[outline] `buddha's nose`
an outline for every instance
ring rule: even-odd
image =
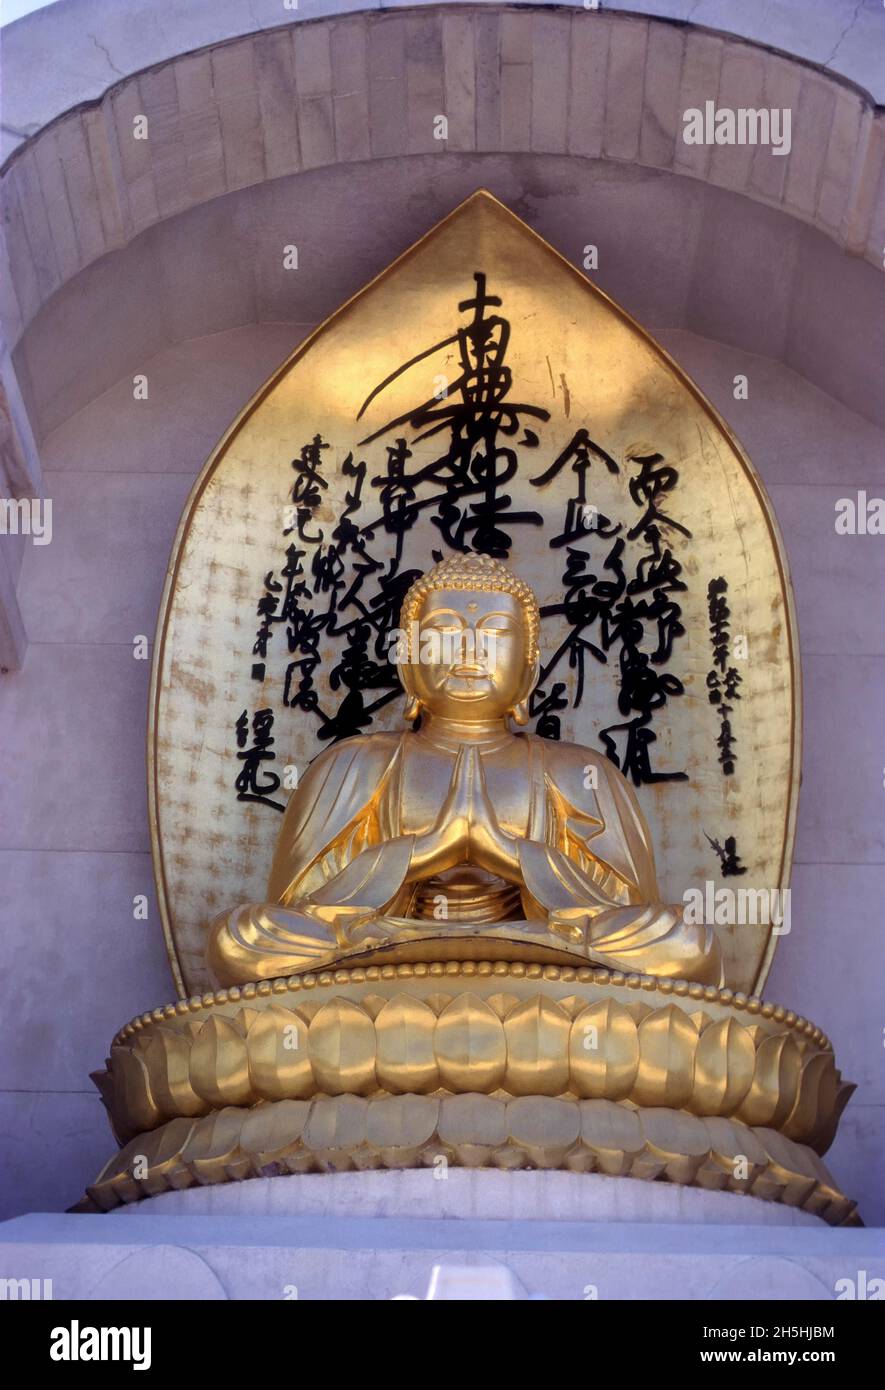
[[[455,647],[452,673],[458,676],[480,676],[486,674],[485,654],[480,637],[472,628],[466,628],[460,633]]]

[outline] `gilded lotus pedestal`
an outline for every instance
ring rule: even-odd
[[[829,1041],[814,1024],[777,1005],[717,988],[590,968],[480,960],[356,966],[232,988],[169,1005],[133,1020],[114,1040],[107,1071],[96,1077],[122,1148],[88,1190],[92,1203],[103,1209],[173,1189],[270,1175],[449,1164],[473,1167],[558,1169],[666,1181],[738,1193],[799,1207],[835,1225],[858,1223],[854,1203],[843,1195],[822,1161],[852,1087],[841,1080]]]

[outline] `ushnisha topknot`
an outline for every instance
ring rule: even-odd
[[[499,592],[509,594],[518,601],[524,614],[527,636],[527,664],[534,664],[538,657],[539,645],[540,612],[534,593],[530,586],[499,560],[480,554],[459,554],[446,559],[427,571],[414,582],[406,594],[400,614],[400,626],[408,633],[411,629],[411,623],[417,620],[420,607],[428,594],[445,589],[468,589],[484,592]]]

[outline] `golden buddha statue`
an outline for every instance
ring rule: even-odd
[[[407,696],[406,719],[421,717],[420,729],[359,735],[330,747],[312,762],[287,806],[270,873],[266,903],[238,907],[210,924],[209,967],[221,985],[276,978],[379,947],[392,947],[429,942],[437,959],[445,939],[489,956],[495,942],[506,942],[509,959],[557,960],[565,954],[617,970],[720,985],[720,949],[711,926],[685,923],[681,907],[660,904],[650,833],[631,787],[610,760],[589,748],[511,731],[509,721],[524,725],[538,670],[539,608],[531,588],[504,565],[485,556],[457,556],[438,565],[415,582],[403,602],[398,670]]]
[[[649,832],[633,791],[613,763],[590,749],[521,732],[538,672],[539,608],[529,586],[496,560],[462,554],[428,571],[405,597],[395,659],[408,700],[401,729],[342,740],[306,764],[307,728],[298,737],[301,777],[285,813],[263,901],[239,906],[199,928],[191,906],[212,875],[212,853],[193,855],[188,842],[229,806],[230,777],[215,777],[231,714],[255,698],[246,661],[226,684],[209,665],[205,682],[190,679],[196,646],[212,652],[237,616],[233,593],[197,610],[198,577],[240,545],[243,490],[268,488],[288,457],[279,450],[280,428],[314,433],[316,407],[344,446],[363,409],[344,387],[360,388],[367,352],[374,380],[398,388],[394,403],[359,433],[401,416],[425,440],[408,405],[408,332],[377,338],[380,306],[395,320],[426,280],[437,352],[462,344],[464,402],[480,413],[480,380],[535,380],[532,334],[504,351],[508,320],[484,313],[503,293],[473,301],[474,320],[453,332],[441,295],[457,294],[477,245],[499,291],[518,293],[519,319],[568,336],[570,379],[596,381],[601,337],[616,347],[617,369],[600,408],[614,444],[624,444],[618,420],[648,418],[641,435],[657,443],[624,450],[630,467],[701,432],[703,468],[685,466],[680,516],[696,525],[692,553],[702,574],[751,577],[741,588],[742,627],[765,634],[780,615],[765,671],[744,667],[743,723],[764,729],[777,774],[764,808],[751,799],[755,779],[701,778],[693,805],[674,789],[669,836],[684,872],[702,821],[722,815],[738,834],[757,884],[780,882],[789,865],[798,768],[797,657],[786,562],[753,471],[714,413],[640,329],[574,275],[501,205],[480,192],[409,253],[407,276],[396,266],[276,375],[214,453],[177,541],[155,658],[151,752],[152,826],[159,891],[180,997],[124,1024],[95,1078],[121,1146],[88,1189],[88,1208],[104,1210],[165,1192],[271,1176],[457,1167],[496,1169],[502,1181],[524,1167],[589,1174],[695,1186],[699,1210],[716,1191],[787,1204],[837,1225],[857,1223],[857,1211],[822,1163],[852,1088],[838,1072],[831,1042],[808,1018],[756,994],[774,945],[767,932],[744,933],[730,942],[733,978],[721,989],[721,953],[714,931],[661,902]],[[682,613],[696,669],[707,665],[709,600],[696,585]],[[722,722],[699,685],[672,709],[678,726],[704,724],[708,752]],[[229,856],[213,885],[230,881],[255,821],[235,812]],[[724,538],[704,524],[710,491],[727,499],[740,525]],[[330,470],[320,520],[342,515],[351,501],[346,475]],[[565,468],[543,495],[558,516],[574,488]],[[599,503],[620,507],[627,478],[599,475]],[[599,412],[586,390],[570,411]],[[551,400],[552,429],[573,431]],[[265,539],[280,542],[270,509]],[[205,700],[204,738],[192,738]],[[255,552],[243,572],[262,578]],[[456,445],[457,412],[446,417]],[[485,333],[486,368],[476,366]],[[276,704],[275,681],[261,701]]]

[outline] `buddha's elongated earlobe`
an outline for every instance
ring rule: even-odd
[[[536,658],[532,665],[531,671],[527,678],[526,684],[522,687],[525,693],[522,698],[517,701],[509,713],[514,722],[522,727],[528,723],[530,716],[529,699],[537,684],[539,673],[539,659]]]
[[[396,667],[400,682],[406,697],[406,701],[404,709],[404,720],[411,722],[418,718],[423,708],[421,701],[412,688],[411,669],[408,660],[396,662]]]

